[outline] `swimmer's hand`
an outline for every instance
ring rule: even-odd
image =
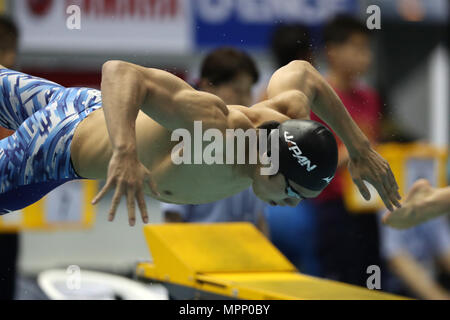
[[[134,226],[136,222],[135,211],[135,199],[141,212],[142,219],[145,224],[149,223],[148,213],[144,195],[144,185],[146,182],[155,196],[159,196],[156,187],[151,178],[151,174],[147,169],[137,158],[136,153],[124,153],[118,151],[114,152],[109,164],[108,177],[105,185],[92,202],[95,206],[107,194],[109,190],[115,187],[115,193],[112,201],[112,205],[109,214],[109,221],[113,222],[118,207],[120,203],[122,196],[126,194],[129,220],[130,226]]]
[[[400,199],[399,188],[388,162],[379,155],[373,148],[369,147],[355,156],[351,156],[348,167],[354,183],[355,183],[364,199],[369,201],[371,197],[370,193],[363,181],[364,180],[368,182],[377,190],[387,209],[393,211],[394,207],[401,208]]]

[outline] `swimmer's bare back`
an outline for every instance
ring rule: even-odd
[[[389,210],[400,206],[398,188],[388,163],[373,150],[367,138],[353,121],[335,92],[311,65],[303,61],[295,61],[275,72],[268,87],[268,100],[249,108],[241,106],[228,106],[217,96],[195,90],[185,82],[172,74],[158,69],[146,68],[122,61],[110,61],[104,64],[102,72],[102,108],[83,121],[75,133],[72,150],[72,160],[79,175],[88,178],[101,179],[107,177],[106,185],[92,203],[97,204],[109,190],[116,189],[109,216],[112,221],[122,196],[126,195],[130,225],[135,225],[135,200],[138,204],[144,224],[148,222],[148,217],[144,194],[146,187],[154,197],[167,202],[184,203],[205,203],[221,199],[246,189],[252,182],[252,175],[259,170],[226,165],[177,166],[172,163],[170,154],[177,142],[169,142],[172,131],[182,128],[194,133],[194,121],[202,121],[203,130],[211,128],[218,129],[224,134],[227,129],[254,128],[267,121],[275,120],[281,122],[290,119],[308,119],[311,110],[326,122],[340,137],[349,151],[351,161],[349,167],[354,181],[365,198],[369,199],[370,195],[362,180],[368,181],[375,187]]]

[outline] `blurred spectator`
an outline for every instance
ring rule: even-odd
[[[382,224],[381,221],[385,211],[380,211],[379,215],[380,221],[380,231],[381,253],[383,261],[383,269],[382,289],[389,292],[420,299],[450,299],[450,294],[447,282],[450,277],[450,230],[448,217],[438,218],[405,230],[397,230]],[[418,139],[402,128],[390,122],[389,133],[382,142],[412,143]],[[432,188],[427,180],[420,180],[415,182],[408,195],[403,200],[407,202],[413,188],[417,189]]]
[[[385,226],[389,226],[399,230],[411,228],[421,224],[429,220],[444,216],[450,213],[450,188],[449,186],[442,188],[434,188],[427,179],[419,179],[411,187],[403,200],[402,207],[397,209],[392,212],[386,212],[382,220]]]
[[[369,265],[380,265],[379,240],[377,217],[375,213],[355,214],[348,211],[343,202],[343,193],[342,174],[348,162],[348,152],[337,136],[339,147],[339,168],[334,180],[315,201],[318,221],[318,231],[319,261],[323,277],[362,286],[366,285],[367,275],[366,270]],[[329,69],[326,77],[346,107],[352,117],[372,143],[376,143],[379,132],[381,105],[378,95],[375,90],[361,83],[361,78],[369,69],[372,59],[369,31],[364,24],[350,16],[340,15],[328,22],[324,29],[324,36],[326,56]],[[321,122],[313,113],[312,119]]]
[[[253,103],[252,92],[252,87],[259,81],[259,72],[253,59],[246,53],[242,51],[228,47],[223,47],[213,51],[204,59],[201,69],[201,77],[197,89],[217,95],[229,105],[240,105],[249,107]]]
[[[17,28],[14,22],[8,18],[4,16],[0,16],[0,64],[7,68],[12,68],[15,64],[17,53],[18,41],[19,33]],[[0,127],[0,140],[12,134],[10,130]]]
[[[298,270],[304,274],[316,276],[320,276],[320,266],[317,254],[317,228],[316,209],[314,203],[309,200],[304,200],[295,208],[290,207],[268,206],[266,209],[266,218],[268,226],[270,238],[273,244],[295,265]]]
[[[201,70],[201,78],[198,84],[197,89],[215,94],[224,100],[227,105],[240,105],[249,106],[252,102],[252,98],[251,91],[254,84],[258,81],[259,75],[258,71],[254,62],[250,56],[243,52],[232,48],[220,48],[213,51],[205,58]],[[207,223],[230,222],[246,221],[255,224],[263,233],[267,235],[267,229],[263,213],[265,204],[254,195],[251,189],[228,198],[212,203],[200,205],[186,205],[162,204],[161,207],[166,222],[184,222]]]
[[[17,55],[18,41],[19,33],[17,28],[14,22],[10,19],[4,16],[0,16],[0,60],[2,65],[8,68],[12,68],[15,64]]]
[[[273,243],[302,273],[312,275],[319,275],[319,267],[317,259],[316,224],[316,217],[314,204],[309,200],[303,200],[297,208],[285,207],[266,207],[266,217],[270,232],[270,238]],[[294,60],[305,60],[313,63],[311,45],[311,41],[308,28],[302,25],[296,24],[294,25],[281,25],[274,32],[271,41],[271,49],[274,57],[279,68],[284,66]],[[265,92],[262,100],[266,99]]]
[[[312,42],[311,42],[309,30],[306,26],[299,24],[289,24],[287,25],[282,25],[276,28],[272,36],[271,43],[271,50],[277,64],[277,68],[280,68],[295,60],[305,60],[313,64]]]
[[[305,26],[301,24],[284,24],[276,27],[271,36],[270,45],[271,54],[275,62],[276,70],[295,60],[305,60],[314,65],[314,59],[309,29]],[[263,79],[268,81],[263,91],[258,95],[258,101],[267,100],[266,88],[270,79]],[[269,78],[272,76],[273,72],[271,72]]]
[[[0,300],[13,300],[15,292],[16,274],[17,262],[19,246],[19,234],[15,233],[0,233]],[[14,67],[16,59],[19,33],[17,28],[14,22],[6,17],[0,16],[0,64],[8,68]],[[12,131],[0,127],[0,140],[12,134]]]
[[[440,285],[437,279],[438,262],[447,275],[450,275],[450,229],[446,217],[441,217],[412,228],[405,230],[398,230],[384,226],[380,228],[382,255],[386,261],[390,272],[384,274],[385,278],[383,282],[383,290],[416,298],[427,299],[450,299],[450,292]]]

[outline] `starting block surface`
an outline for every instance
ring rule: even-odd
[[[321,299],[350,299],[363,300],[405,299],[398,296],[300,274],[296,269],[253,225],[246,223],[233,223],[229,224],[173,224],[148,226],[144,227],[144,234],[149,245],[153,259],[152,263],[140,263],[137,267],[137,276],[154,281],[173,284],[225,297],[250,300]]]

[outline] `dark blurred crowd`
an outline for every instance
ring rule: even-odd
[[[19,234],[15,232],[5,233],[0,233],[0,300],[11,300],[14,298],[17,269],[17,263],[19,248]],[[15,66],[17,53],[19,33],[15,23],[9,19],[0,16],[0,64],[8,68],[12,68]],[[0,127],[0,140],[12,134],[12,132],[4,128]]]

